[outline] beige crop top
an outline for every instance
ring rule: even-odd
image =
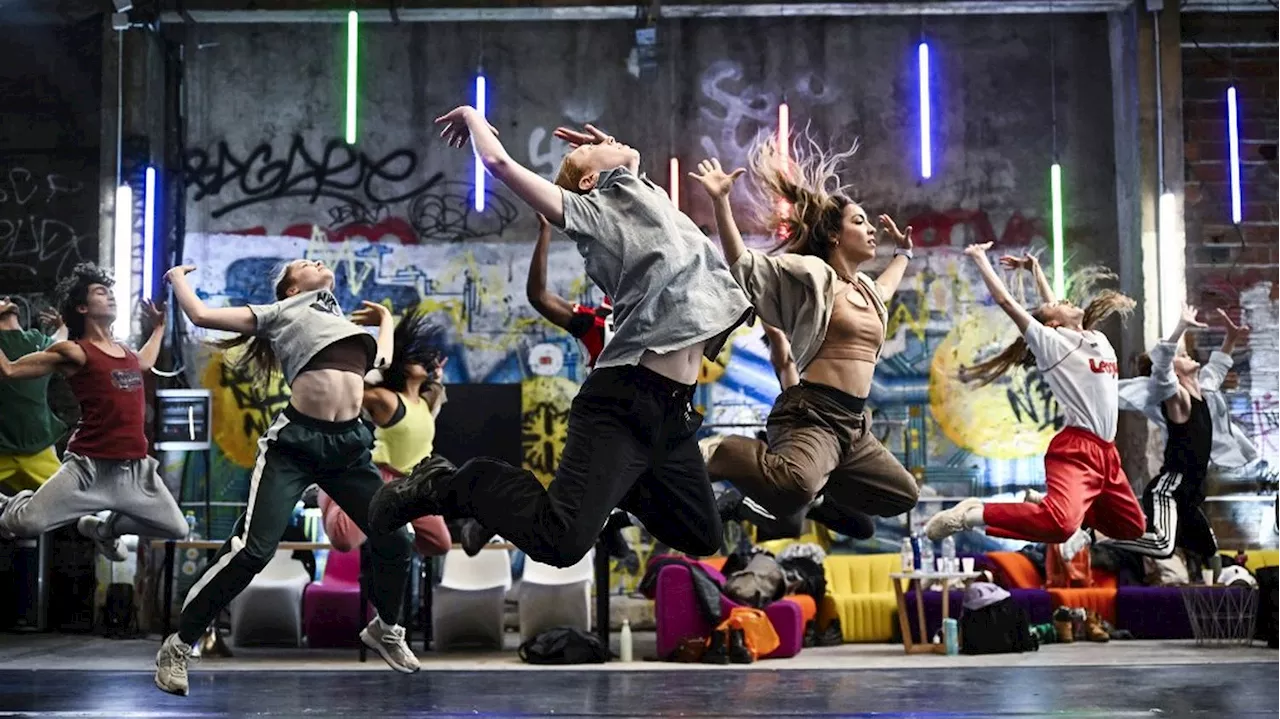
[[[870,296],[871,291],[863,282],[857,282],[837,292],[825,338],[814,359],[852,360],[876,363],[879,350],[884,340],[885,328],[877,311],[875,299]]]

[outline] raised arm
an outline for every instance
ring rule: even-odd
[[[452,147],[462,147],[470,138],[475,152],[489,173],[504,183],[509,189],[537,212],[543,215],[553,224],[559,227],[564,227],[564,209],[562,189],[512,159],[499,140],[496,131],[474,107],[461,106],[438,118],[435,123],[445,125],[441,135]]]
[[[1189,418],[1191,407],[1191,393],[1179,382],[1172,366],[1178,343],[1188,328],[1206,326],[1196,319],[1197,312],[1195,308],[1184,304],[1180,319],[1167,338],[1160,343],[1159,352],[1154,350],[1151,354],[1152,362],[1152,377],[1162,391],[1156,396],[1162,399],[1170,422],[1177,424],[1185,423]]]
[[[195,266],[185,265],[172,268],[165,275],[173,290],[174,296],[182,310],[194,325],[202,328],[223,330],[245,334],[251,334],[256,331],[257,321],[252,311],[246,307],[209,308],[198,297],[186,278],[187,274],[196,270]]]
[[[46,308],[39,313],[39,319],[45,330],[46,334],[50,334],[49,330],[52,330],[51,336],[55,342],[60,342],[68,339],[68,330],[58,310],[51,308]]]
[[[143,327],[150,327],[151,331],[147,341],[138,351],[138,357],[141,370],[145,372],[153,368],[157,362],[162,345],[165,327],[166,313],[163,305],[158,307],[149,301],[144,301],[141,311]]]
[[[83,351],[74,342],[62,341],[43,351],[26,354],[13,362],[0,350],[0,378],[6,381],[36,379],[60,371],[66,372],[73,371],[84,363]]]
[[[570,302],[547,289],[547,268],[551,228],[545,216],[538,214],[539,232],[529,270],[526,286],[527,300],[540,314],[554,325],[567,330],[573,315],[573,307]]]
[[[390,311],[385,305],[367,301],[362,301],[362,307],[354,312],[352,316],[352,321],[358,324],[378,327],[376,346],[376,353],[373,366],[374,370],[382,370],[390,366],[394,351],[394,341],[395,323]]]
[[[744,252],[746,248],[739,230],[736,225],[729,201],[729,195],[735,180],[746,171],[742,167],[725,174],[717,158],[700,161],[697,172],[687,173],[690,177],[698,181],[704,188],[712,200],[718,232],[727,264],[734,265]]]
[[[894,239],[896,247],[894,256],[890,262],[877,278],[876,282],[883,301],[887,303],[892,298],[899,286],[909,263],[913,256],[912,226],[908,226],[904,231],[900,231],[890,216],[882,214],[879,218],[882,228]]]
[[[994,300],[1014,322],[1020,332],[1025,333],[1027,328],[1033,321],[1031,315],[1020,305],[1014,301],[1007,288],[996,272],[985,252],[990,248],[991,242],[969,245],[964,252],[973,259]]]
[[[1236,325],[1225,311],[1220,308],[1216,311],[1226,324],[1226,334],[1221,348],[1211,354],[1208,362],[1203,366],[1199,375],[1199,381],[1203,391],[1218,391],[1234,363],[1232,355],[1237,345],[1248,338],[1250,327],[1246,324]]]
[[[1012,270],[1024,269],[1032,272],[1040,299],[1045,303],[1054,303],[1058,301],[1049,281],[1044,273],[1038,258],[1028,253],[1020,257],[1009,255],[1002,256],[999,261],[1004,268]]]
[[[792,354],[790,341],[780,329],[762,322],[762,326],[770,351],[770,360],[781,386],[784,390],[799,383],[799,373]]]

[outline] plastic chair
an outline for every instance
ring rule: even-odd
[[[519,595],[518,613],[521,642],[525,641],[552,627],[568,626],[590,631],[590,593],[594,571],[594,550],[590,550],[578,563],[566,568],[560,568],[526,559]]]
[[[311,582],[311,577],[302,563],[292,558],[292,551],[277,551],[267,565],[230,604],[232,642],[238,646],[267,645],[301,646],[303,633],[302,602],[305,589]]]
[[[372,605],[366,602],[364,620],[360,620],[360,549],[348,552],[330,551],[322,581],[309,584],[303,595],[303,623],[309,647],[355,647],[359,642],[358,633],[374,616]]]
[[[475,557],[469,557],[461,549],[451,549],[445,556],[441,582],[434,592],[432,607],[433,642],[438,650],[446,650],[454,646],[469,645],[502,648],[503,641],[505,596],[512,584],[509,554],[507,550],[483,550]]]

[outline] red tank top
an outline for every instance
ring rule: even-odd
[[[86,356],[85,364],[67,380],[80,405],[81,417],[67,447],[69,451],[88,458],[115,460],[141,459],[147,455],[148,445],[144,430],[145,412],[145,386],[137,355],[127,347],[116,345],[125,351],[124,357],[112,357],[88,341],[76,341]]]

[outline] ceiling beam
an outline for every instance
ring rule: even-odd
[[[1131,5],[1131,0],[1061,0],[1051,3],[1034,0],[928,0],[921,2],[789,2],[705,3],[693,2],[661,4],[660,17],[668,19],[725,18],[825,17],[953,15],[1063,14],[1099,13],[1121,10]],[[436,3],[406,1],[397,3],[397,15],[400,22],[442,22],[601,21],[634,20],[637,15],[637,3],[612,3],[596,0],[598,4],[586,5],[564,3],[517,7],[475,2],[466,7],[414,7]],[[227,4],[195,0],[186,0],[184,7],[191,18],[200,23],[344,23],[350,6],[334,9],[312,7],[308,9],[216,9],[207,7]],[[387,3],[355,3],[364,22],[392,22]],[[161,14],[164,22],[182,22],[182,15],[170,11]]]

